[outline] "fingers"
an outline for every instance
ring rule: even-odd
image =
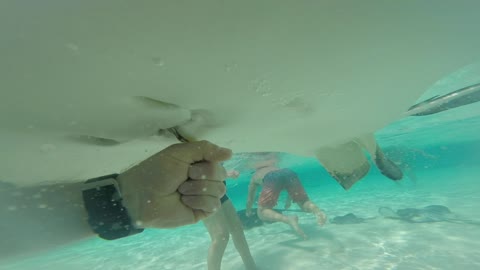
[[[189,180],[180,185],[178,190],[182,195],[191,196],[210,196],[215,197],[218,199],[222,197],[226,193],[226,188],[224,184],[220,182],[216,181],[202,180]]]
[[[232,151],[229,149],[220,147],[207,141],[197,141],[199,142],[184,143],[172,145],[165,149],[165,151],[178,158],[188,163],[193,163],[201,161],[220,162],[230,159],[232,155]]]
[[[215,212],[220,208],[221,204],[219,198],[211,196],[189,196],[185,195],[181,197],[182,202],[193,210],[198,210],[208,213],[206,214]]]
[[[227,176],[227,175],[226,171],[222,165],[218,163],[205,162],[202,162],[191,165],[188,172],[188,177],[191,179],[203,180],[207,180],[224,181]]]
[[[225,185],[221,182],[217,181],[203,180],[189,180],[184,183],[180,186],[178,190],[181,195],[181,199],[184,204],[193,210],[195,217],[196,221],[197,221],[206,217],[212,213],[216,212],[221,206],[220,198],[225,195],[226,189]]]
[[[239,177],[240,173],[236,170],[232,170],[228,172],[227,173],[227,177],[236,179],[237,178]]]

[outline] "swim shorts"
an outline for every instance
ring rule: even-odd
[[[265,208],[273,208],[277,203],[281,191],[285,189],[294,203],[302,204],[309,200],[308,196],[305,191],[296,173],[289,169],[285,168],[267,173],[263,179],[263,187],[259,197],[258,206]]]

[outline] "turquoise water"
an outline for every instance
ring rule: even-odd
[[[299,240],[285,224],[271,224],[247,230],[246,235],[252,253],[261,269],[480,269],[480,189],[479,185],[480,165],[480,107],[475,104],[457,111],[450,111],[427,118],[406,118],[387,127],[377,133],[377,138],[388,156],[405,170],[405,178],[400,182],[394,182],[382,176],[373,165],[369,175],[347,192],[342,189],[313,158],[306,158],[282,154],[282,166],[289,167],[298,173],[312,201],[321,207],[330,218],[349,213],[362,217],[373,217],[368,222],[360,224],[340,225],[329,223],[322,228],[318,227],[313,216],[299,212],[300,224],[310,238],[306,241]],[[92,239],[18,262],[8,262],[0,265],[0,269],[72,269],[206,269],[207,248],[210,242],[206,228],[200,223],[194,225],[168,230],[148,230],[142,234],[112,242]],[[394,208],[421,207],[432,204],[438,204],[448,206],[458,217],[472,222],[409,223],[382,218],[377,211],[379,207],[384,206]],[[242,170],[239,179],[228,181],[228,193],[237,210],[244,209],[250,172]],[[223,260],[223,269],[244,269],[241,260],[230,242]],[[227,166],[237,166],[244,155],[239,155]],[[453,119],[459,115],[463,120]]]
[[[272,113],[264,119],[279,120],[274,127],[282,127],[283,121],[295,121],[278,116],[306,117],[304,123],[342,124],[331,130],[336,137],[344,129],[344,139],[388,121],[430,84],[422,100],[480,82],[478,18],[479,1],[424,2],[346,1],[196,1],[78,1],[58,0],[36,1],[4,1],[0,3],[0,72],[2,78],[0,94],[1,180],[16,184],[39,183],[46,180],[85,179],[98,175],[94,168],[107,174],[118,170],[126,154],[111,154],[133,152],[125,161],[156,151],[156,147],[143,148],[142,139],[157,132],[159,126],[188,125],[188,109],[212,109],[229,135],[213,132],[226,142],[231,139],[241,145],[247,134],[260,131],[247,129],[234,134],[238,127],[263,127],[261,114]],[[316,159],[282,153],[281,166],[291,168],[299,175],[312,201],[323,209],[330,219],[349,213],[371,219],[361,224],[318,226],[314,217],[306,213],[286,212],[297,215],[309,240],[300,240],[286,224],[274,223],[245,231],[252,253],[260,269],[288,270],[329,269],[480,269],[480,186],[480,102],[430,116],[401,118],[375,134],[386,155],[403,169],[406,177],[399,183],[385,178],[374,165],[369,174],[347,192],[341,188],[320,165]],[[168,230],[147,230],[141,234],[111,242],[95,238],[19,260],[0,261],[0,270],[167,269],[206,269],[207,250],[211,240],[202,222],[194,225]],[[401,208],[422,207],[434,204],[448,206],[457,217],[456,222],[410,223],[385,218],[379,215],[379,207]],[[237,210],[244,210],[250,171],[244,167],[250,156],[239,153],[225,166],[240,169],[241,178],[228,181],[228,193]],[[63,137],[66,133],[96,142],[115,143],[107,139],[135,140],[121,151],[89,145],[80,146]],[[223,259],[222,269],[243,270],[243,264],[231,240]],[[307,134],[300,124],[288,134],[284,149],[292,149]],[[179,105],[178,116],[172,106],[164,104],[155,110],[141,96]],[[199,126],[199,135],[203,128],[216,128],[216,122]],[[321,139],[310,137],[307,141],[330,139],[326,131]],[[317,119],[312,117],[318,108],[324,109]],[[311,130],[315,132],[329,128],[320,125]],[[14,204],[3,209],[16,210]],[[278,207],[283,208],[283,196]]]

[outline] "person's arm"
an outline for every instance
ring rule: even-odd
[[[285,203],[285,209],[289,209],[291,205],[292,201],[292,199],[288,193],[287,196]]]
[[[231,151],[204,141],[198,142],[172,145],[123,173],[118,176],[117,180],[122,198],[122,203],[135,226],[141,228],[164,228],[175,227],[194,223],[210,215],[220,208],[220,199],[225,193],[225,187],[222,182],[226,176],[225,170],[219,163],[231,157]],[[84,182],[43,185],[28,187],[0,187],[0,258],[10,257],[49,249],[94,235],[87,221],[88,215],[84,205],[82,193]]]
[[[248,192],[247,202],[246,207],[246,211],[247,215],[250,215],[252,207],[254,202],[256,193],[258,186],[255,182],[253,178],[252,178],[249,185]]]
[[[257,161],[253,166],[255,170],[265,167],[271,167],[276,165],[277,161],[277,160],[274,154],[272,154],[272,156],[268,159]]]
[[[45,185],[30,187],[17,187],[4,189],[0,190],[0,215],[2,220],[0,224],[0,237],[2,240],[0,246],[0,258],[9,257],[16,254],[34,252],[50,248],[94,235],[87,221],[87,213],[84,207],[82,195],[82,182],[77,183],[69,183]]]

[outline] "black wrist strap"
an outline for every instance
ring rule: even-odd
[[[138,229],[133,225],[126,209],[122,204],[122,200],[116,180],[119,174],[113,174],[91,179],[85,182],[86,185],[82,193],[85,207],[88,213],[88,222],[93,231],[98,234],[101,238],[108,240],[113,240],[142,232],[144,229]]]

